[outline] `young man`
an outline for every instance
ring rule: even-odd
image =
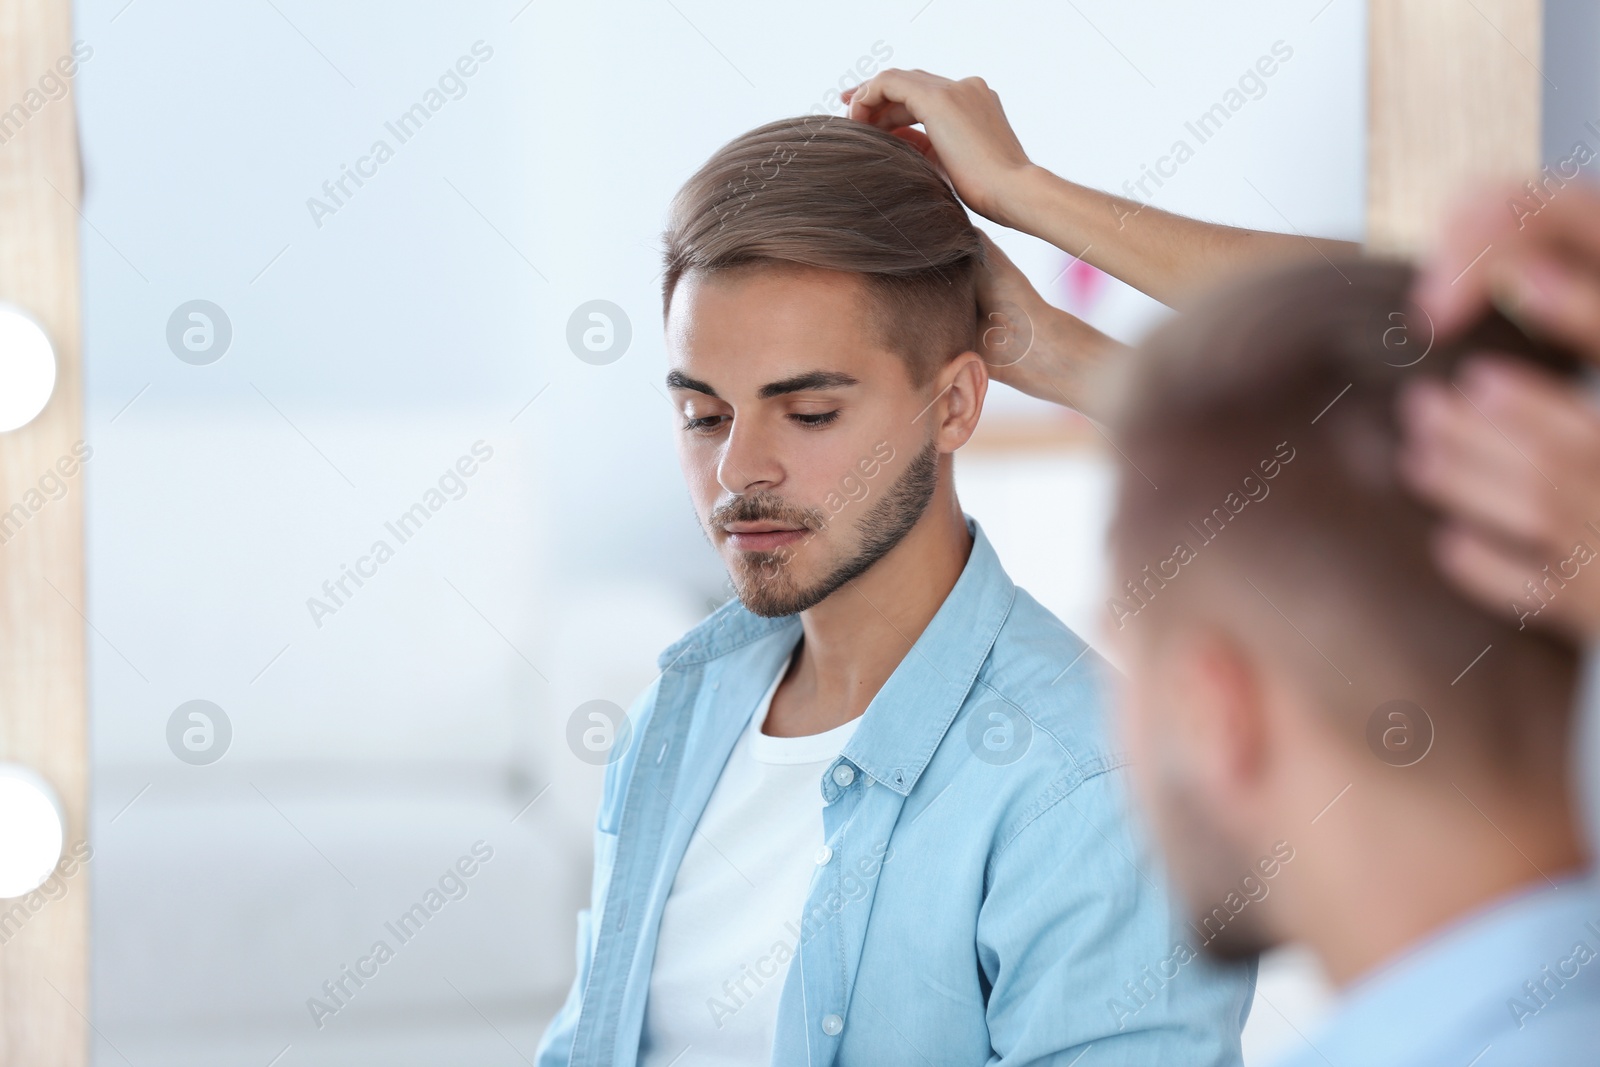
[[[1237,1064],[1250,969],[1201,962],[1124,810],[1123,758],[1106,740],[1104,662],[1007,577],[981,528],[959,508],[951,457],[975,429],[988,381],[974,350],[980,239],[949,187],[916,151],[892,135],[846,119],[808,118],[766,125],[721,149],[676,197],[666,238],[665,319],[680,460],[698,517],[739,595],[661,655],[662,675],[631,709],[632,743],[609,768],[597,826],[593,903],[580,919],[578,978],[540,1046],[540,1064],[1035,1064]]]
[[[1396,397],[1405,381],[1451,375],[1464,352],[1491,348],[1571,374],[1571,358],[1533,345],[1498,315],[1427,350],[1409,330],[1424,319],[1407,297],[1412,272],[1403,266],[1348,260],[1300,267],[1220,293],[1157,333],[1130,359],[1110,432],[1146,477],[1122,478],[1113,530],[1117,575],[1132,579],[1111,607],[1130,668],[1123,716],[1138,787],[1197,924],[1219,926],[1210,948],[1231,955],[1294,940],[1310,945],[1345,994],[1335,1021],[1292,1061],[1307,1066],[1592,1064],[1600,1034],[1600,895],[1574,815],[1567,748],[1577,657],[1570,640],[1472,603],[1437,571],[1429,550],[1434,518],[1399,481]],[[1542,596],[1555,599],[1583,562],[1569,561],[1538,576]],[[1592,544],[1568,549],[1578,561],[1595,560]]]

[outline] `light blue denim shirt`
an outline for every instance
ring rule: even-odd
[[[1342,998],[1333,1018],[1281,1067],[1593,1067],[1600,1062],[1600,885],[1592,874],[1526,890],[1460,921],[1358,983]],[[1373,907],[1383,908],[1382,898],[1374,897]]]
[[[1192,955],[1193,938],[1127,808],[1124,761],[1108,740],[1106,663],[1008,577],[980,527],[968,517],[974,543],[963,573],[936,615],[871,703],[841,754],[821,775],[824,833],[832,855],[815,869],[803,915],[795,917],[798,948],[780,997],[773,1065],[1044,1064],[1139,1067],[1237,1064],[1254,968],[1220,967]],[[659,920],[686,846],[730,752],[776,672],[802,636],[798,617],[762,619],[732,600],[661,654],[661,675],[630,709],[632,744],[608,768],[597,826],[592,903],[579,919],[577,975],[568,999],[539,1044],[539,1066],[633,1064],[638,1054]]]

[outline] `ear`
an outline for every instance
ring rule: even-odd
[[[987,366],[977,353],[968,350],[950,360],[935,377],[932,383],[933,400],[921,417],[933,420],[934,431],[933,443],[940,453],[952,453],[966,443],[975,430],[981,413],[989,379]]]
[[[1173,704],[1169,717],[1174,727],[1171,744],[1181,749],[1193,784],[1218,809],[1214,815],[1237,814],[1256,805],[1267,773],[1268,712],[1262,671],[1253,653],[1230,634],[1213,628],[1197,632],[1179,648],[1175,648]]]

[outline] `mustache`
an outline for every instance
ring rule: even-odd
[[[709,525],[718,526],[735,522],[770,522],[801,526],[812,531],[820,531],[827,525],[826,518],[820,509],[804,509],[790,506],[773,493],[759,493],[734,498],[714,508],[708,519]]]

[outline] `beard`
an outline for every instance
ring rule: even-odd
[[[794,615],[813,607],[862,574],[903,540],[924,513],[938,485],[938,451],[930,441],[909,463],[900,476],[887,488],[860,522],[858,544],[848,556],[836,563],[823,579],[806,586],[799,583],[793,573],[794,549],[741,553],[729,570],[739,599],[750,612],[767,618]],[[829,525],[827,517],[818,509],[792,509],[773,497],[759,494],[740,498],[713,512],[710,521],[713,526],[728,522],[775,521],[803,526],[810,531],[799,547],[810,542]]]
[[[1250,863],[1226,837],[1201,814],[1203,806],[1190,789],[1168,781],[1156,787],[1162,794],[1158,818],[1169,866],[1188,914],[1188,924],[1200,953],[1218,961],[1236,962],[1253,958],[1277,944],[1262,918],[1261,901],[1246,897],[1240,889],[1243,878],[1256,875]],[[1231,896],[1239,910],[1227,906]]]

